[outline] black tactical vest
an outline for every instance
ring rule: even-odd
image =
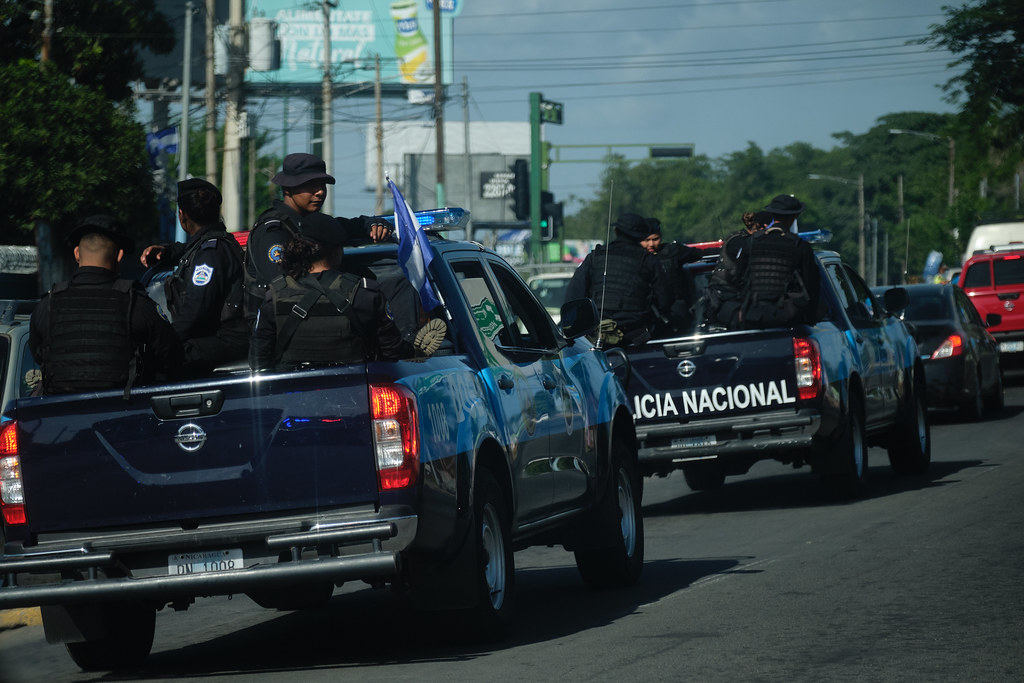
[[[349,311],[343,314],[326,296],[320,295],[304,314],[285,346],[276,350],[279,355],[277,364],[282,367],[293,367],[300,364],[323,365],[362,361],[366,356],[366,346],[361,332],[357,330],[353,320],[354,313],[351,309],[351,301],[362,280],[348,272],[335,279],[328,287],[349,302]],[[288,319],[306,296],[310,289],[289,276],[281,276],[272,283],[276,327],[280,341]]]
[[[615,241],[608,247],[599,244],[594,250],[591,273],[591,297],[604,316],[616,319],[621,317],[629,319],[645,318],[650,314],[651,306],[649,283],[644,282],[640,277],[641,267],[647,253],[642,247]],[[605,249],[609,250],[606,264]]]
[[[730,255],[727,247],[733,239],[743,240],[749,236],[746,232],[734,234],[725,240],[720,251],[718,262],[709,277],[706,291],[704,296],[707,318],[711,323],[725,325],[731,327],[736,324],[744,285],[744,275],[740,270],[737,260]]]
[[[169,311],[172,317],[177,316],[187,292],[187,283],[191,281],[194,268],[194,262],[203,248],[213,248],[209,246],[211,240],[216,241],[219,248],[227,248],[241,266],[243,262],[243,253],[237,241],[225,231],[216,231],[192,244],[181,257],[171,276],[165,280],[165,291]],[[243,281],[239,279],[232,283],[223,303],[219,318],[221,323],[243,319],[244,314],[243,305]]]
[[[135,359],[135,347],[130,330],[130,312],[133,294],[131,280],[116,280],[112,286],[97,286],[77,285],[71,288],[66,281],[55,285],[49,295],[49,324],[47,349],[43,370],[43,390],[45,394],[69,393],[127,387],[132,376]]]
[[[801,306],[807,306],[807,292],[797,275],[799,265],[798,236],[776,229],[755,232],[750,241],[747,256],[746,290],[743,307],[743,318],[745,323],[768,325],[780,325],[792,322]]]

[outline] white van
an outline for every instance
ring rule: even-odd
[[[973,230],[967,244],[962,260],[963,264],[977,251],[983,251],[993,247],[1017,242],[1024,243],[1024,222],[1007,222],[978,225]]]

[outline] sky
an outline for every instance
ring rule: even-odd
[[[609,149],[633,160],[647,155],[645,145],[692,143],[696,152],[716,159],[755,144],[765,152],[801,141],[826,150],[835,146],[835,132],[866,133],[882,115],[904,111],[953,112],[940,88],[954,73],[946,67],[954,58],[949,53],[907,43],[926,36],[932,25],[943,23],[942,4],[962,4],[962,0],[740,0],[636,0],[632,3],[609,0],[520,0],[516,2],[457,0],[463,8],[454,21],[453,57],[454,85],[449,88],[445,120],[462,122],[465,109],[472,121],[529,121],[529,92],[564,105],[564,124],[545,124],[543,136],[556,147],[559,160],[549,170],[549,187],[566,205],[567,214],[598,193],[602,164],[587,159],[600,160]],[[375,118],[373,97],[340,99],[335,109],[334,208],[341,215],[372,212],[374,191],[364,189],[365,129]],[[385,99],[384,119],[430,121],[430,107]],[[284,115],[278,102],[249,102],[250,119],[272,129],[282,129]],[[286,151],[300,151],[308,109],[292,103]],[[463,96],[463,81],[468,85],[468,103]]]

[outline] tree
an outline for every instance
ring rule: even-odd
[[[128,99],[132,94],[131,83],[142,78],[143,69],[138,50],[142,46],[157,54],[166,54],[174,48],[175,33],[167,18],[155,9],[154,0],[60,0],[53,2],[52,33],[48,55],[58,70],[73,78],[78,84],[99,88],[108,99],[119,101]],[[0,23],[5,38],[0,42],[0,64],[12,64],[22,59],[34,60],[40,58],[45,19],[42,0],[0,0]]]
[[[152,232],[156,218],[148,158],[145,149],[145,131],[128,106],[112,104],[100,90],[72,83],[52,65],[23,60],[13,65],[0,65],[0,118],[6,127],[0,139],[0,217],[4,241],[22,241],[41,223],[52,227],[55,237],[70,230],[78,220],[93,213],[111,213],[123,219],[137,234]],[[59,243],[48,243],[45,234],[35,233],[41,261],[62,254]],[[19,240],[17,230],[24,234]]]

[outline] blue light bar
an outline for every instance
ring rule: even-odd
[[[427,230],[435,231],[464,229],[468,224],[470,216],[470,212],[461,208],[453,207],[416,211],[414,213],[420,226]],[[393,223],[395,219],[393,214],[377,216],[373,218],[383,218]]]
[[[812,244],[826,244],[830,242],[832,237],[832,231],[825,229],[797,233],[799,237]]]

